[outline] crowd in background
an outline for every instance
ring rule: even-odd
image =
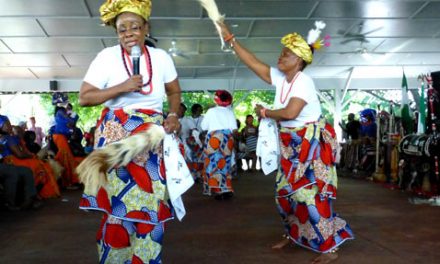
[[[94,148],[94,126],[88,131],[83,131],[76,125],[79,117],[76,113],[72,111],[72,107],[65,94],[57,93],[53,95],[54,117],[46,132],[37,122],[37,118],[33,115],[26,121],[21,121],[12,125],[8,117],[0,114],[0,189],[3,208],[10,210],[20,210],[38,208],[43,204],[45,199],[61,197],[61,190],[69,190],[82,188],[75,170],[78,165]],[[208,181],[204,175],[206,171],[205,161],[207,151],[206,138],[209,134],[208,127],[202,128],[204,117],[202,105],[196,103],[191,106],[189,114],[185,115],[187,108],[182,102],[179,115],[182,127],[179,136],[185,147],[185,157],[189,168],[196,182],[206,182],[204,194],[210,194]],[[252,172],[259,169],[259,164],[255,153],[258,135],[258,127],[252,115],[247,115],[244,126],[233,115],[231,108],[227,105],[219,107],[228,109],[232,114],[234,122],[226,125],[230,132],[231,145],[230,162],[223,174],[228,174],[227,178],[237,178],[240,171],[247,170]],[[214,115],[214,122],[218,123],[223,117]],[[232,193],[232,186],[225,189],[227,193]]]
[[[232,97],[228,92],[220,90],[215,93],[220,96],[224,96],[225,103],[217,99],[216,106],[208,108],[205,115],[202,115],[204,109],[200,104],[196,103],[191,106],[189,115],[185,115],[188,108],[185,104],[181,104],[179,112],[179,120],[181,124],[181,128],[179,135],[185,149],[185,158],[188,166],[195,181],[199,183],[203,183],[203,194],[213,196],[218,200],[228,199],[233,196],[232,179],[238,177],[238,173],[244,170],[254,171],[258,168],[257,163],[256,149],[258,133],[258,126],[256,126],[252,115],[247,115],[246,119],[246,123],[242,128],[240,122],[234,115],[231,107]]]
[[[75,168],[93,148],[93,130],[85,133],[76,125],[79,118],[77,114],[72,111],[72,106],[69,102],[66,94],[55,93],[53,97],[54,114],[52,122],[48,131],[44,131],[37,123],[36,117],[31,116],[28,121],[23,121],[12,125],[7,115],[0,115],[0,189],[3,208],[10,210],[35,209],[40,207],[45,199],[60,197],[61,190],[81,188]]]

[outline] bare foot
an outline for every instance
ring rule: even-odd
[[[320,254],[320,256],[314,259],[311,263],[314,264],[326,264],[331,262],[337,259],[338,257],[338,255],[335,251],[334,253],[330,253]]]
[[[284,238],[276,244],[272,246],[272,249],[281,249],[288,244],[289,244],[290,240],[288,238]]]

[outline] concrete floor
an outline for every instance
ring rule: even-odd
[[[163,263],[208,263],[212,264],[239,263],[309,263],[317,254],[294,245],[290,245],[280,250],[272,250],[271,245],[280,240],[283,231],[280,219],[275,208],[273,194],[274,175],[265,176],[261,173],[250,173],[246,172],[233,182],[236,194],[231,201],[219,201],[201,195],[201,185],[195,185],[184,197],[187,213],[182,223],[177,220],[169,222],[165,235],[163,253]],[[338,199],[335,204],[335,211],[348,221],[357,239],[345,242],[339,251],[339,259],[332,263],[440,263],[440,208],[427,205],[413,205],[408,202],[409,193],[387,189],[378,184],[363,180],[340,177]],[[0,211],[0,263],[61,263],[65,264],[88,263],[97,263],[97,255],[94,240],[100,217],[98,213],[88,213],[77,210],[80,191],[64,191],[62,199],[54,199],[46,201],[45,206],[38,211],[16,212]]]

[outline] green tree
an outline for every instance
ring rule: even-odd
[[[96,122],[100,115],[104,106],[100,105],[101,106],[87,107],[80,107],[78,98],[79,94],[77,93],[68,93],[69,101],[72,105],[74,112],[78,114],[79,118],[77,125],[80,128],[85,132],[90,130],[91,127],[95,126]],[[55,108],[52,104],[52,93],[44,93],[46,94],[41,94],[40,98],[40,102],[46,110],[48,114],[53,116]]]

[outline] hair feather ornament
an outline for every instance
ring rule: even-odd
[[[316,50],[320,49],[323,45],[322,40],[319,39],[320,35],[322,31],[326,26],[325,22],[321,21],[315,21],[315,28],[311,29],[308,33],[307,39],[307,43],[311,46]],[[330,44],[330,36],[326,36],[324,39],[324,46],[328,47]]]
[[[225,42],[223,38],[221,33],[221,29],[218,23],[223,23],[225,18],[225,15],[221,15],[215,2],[215,0],[198,0],[202,6],[206,11],[208,15],[208,16],[213,22],[219,35],[221,42],[221,48],[224,49],[225,47]]]
[[[84,192],[89,195],[96,195],[100,188],[107,185],[107,172],[111,169],[120,166],[125,166],[136,156],[145,151],[158,149],[163,141],[165,134],[163,127],[153,124],[151,124],[147,130],[138,133],[116,142],[110,144],[100,149],[95,150],[84,160],[80,164],[76,169],[80,180],[85,185]]]

